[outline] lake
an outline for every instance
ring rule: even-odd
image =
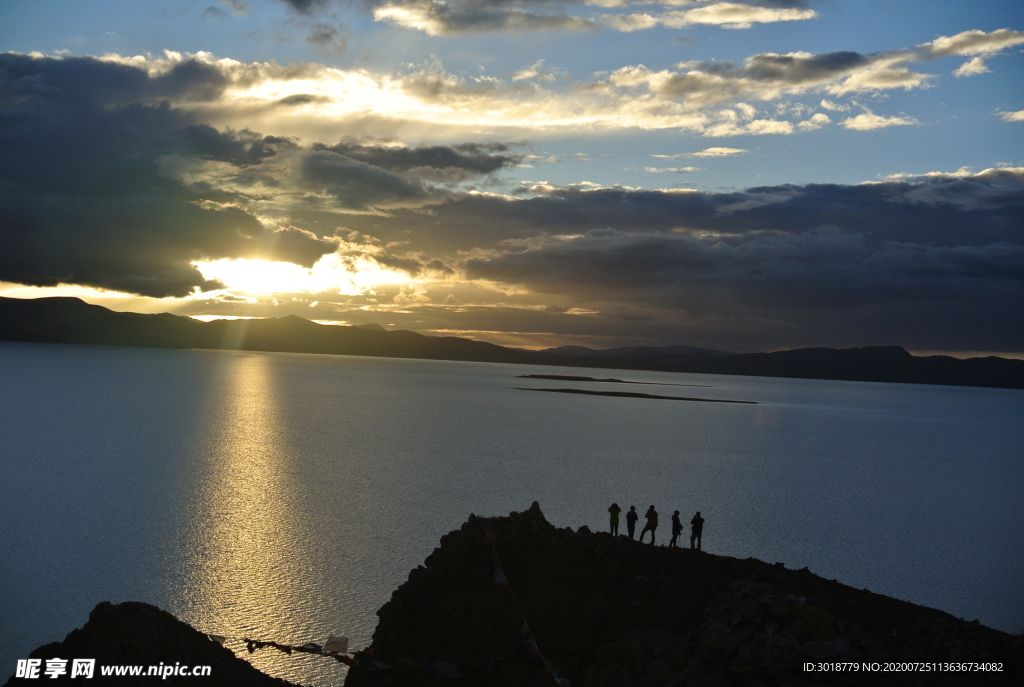
[[[605,529],[608,504],[656,506],[664,523],[676,508],[687,521],[699,509],[705,518],[704,549],[712,553],[777,561],[858,587],[935,607],[1016,634],[1024,628],[1024,391],[1012,390],[605,370],[279,353],[194,351],[0,342],[0,680],[13,673],[16,659],[82,625],[96,602],[140,600],[165,608],[204,632],[298,644],[344,633],[357,649],[369,643],[379,608],[447,533],[472,514],[495,515],[524,510],[536,499],[554,525]],[[329,659],[265,650],[246,657],[266,672],[308,685],[340,685],[344,668]],[[514,387],[594,389],[757,402],[757,406],[529,392]],[[707,386],[656,386],[516,379],[522,374],[564,374]]]

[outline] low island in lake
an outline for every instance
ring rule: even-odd
[[[750,558],[743,560],[690,549],[653,546],[582,527],[576,531],[550,525],[535,502],[529,509],[503,517],[471,517],[458,530],[450,532],[381,609],[371,646],[343,657],[350,666],[345,687],[513,687],[566,684],[576,687],[796,687],[824,684],[859,685],[1020,685],[1024,679],[1024,639],[942,612],[819,577],[807,569],[794,570]],[[32,659],[89,655],[100,664],[211,664],[212,678],[171,678],[166,684],[290,687],[288,682],[264,675],[207,636],[148,604],[97,605],[86,625],[62,641],[35,649]],[[908,663],[982,667],[971,669],[887,672],[881,667]],[[821,676],[803,666],[840,661],[859,666],[857,671]],[[156,684],[153,678],[110,677],[88,683],[127,686]],[[12,677],[6,685],[39,684]],[[713,535],[705,530],[704,545],[713,549]],[[269,643],[251,650],[279,650]]]

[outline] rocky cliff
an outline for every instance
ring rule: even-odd
[[[63,641],[44,645],[31,652],[30,659],[41,659],[37,677],[21,679],[13,675],[4,686],[50,684],[115,685],[119,687],[152,687],[156,685],[201,685],[205,687],[296,687],[292,683],[265,675],[231,651],[167,612],[145,603],[133,602],[114,604],[103,602],[94,607],[85,626],[69,633]],[[100,666],[143,666],[143,673],[151,666],[172,668],[180,665],[193,669],[197,666],[210,666],[209,675],[192,676],[174,675],[100,675]],[[96,660],[92,676],[72,676],[70,658],[91,658]],[[65,659],[64,674],[51,676],[45,674],[48,659]]]
[[[948,614],[824,579],[809,572],[751,559],[742,560],[684,549],[654,547],[604,533],[554,528],[535,502],[529,510],[506,517],[471,520],[442,538],[441,544],[380,609],[371,657],[350,670],[346,687],[369,685],[516,687],[567,683],[575,687],[651,687],[843,684],[1024,685],[1021,639]],[[1002,663],[1003,672],[945,673],[833,673],[823,676],[803,671],[803,663],[825,660],[879,663],[928,662]]]

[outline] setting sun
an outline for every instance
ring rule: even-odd
[[[360,295],[373,288],[384,285],[401,285],[414,281],[405,273],[383,268],[374,261],[362,257],[344,261],[336,253],[322,257],[312,268],[305,268],[292,263],[251,259],[226,259],[193,263],[206,279],[215,279],[224,283],[227,289],[251,295],[336,292],[343,295]]]

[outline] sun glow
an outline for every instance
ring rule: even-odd
[[[266,295],[292,293],[312,293],[335,292],[344,295],[361,295],[374,288],[385,285],[403,285],[413,281],[409,275],[403,272],[383,268],[373,260],[363,257],[343,260],[337,253],[323,257],[309,269],[292,263],[247,259],[225,259],[192,263],[206,279],[215,279],[224,283],[227,289],[251,295]]]

